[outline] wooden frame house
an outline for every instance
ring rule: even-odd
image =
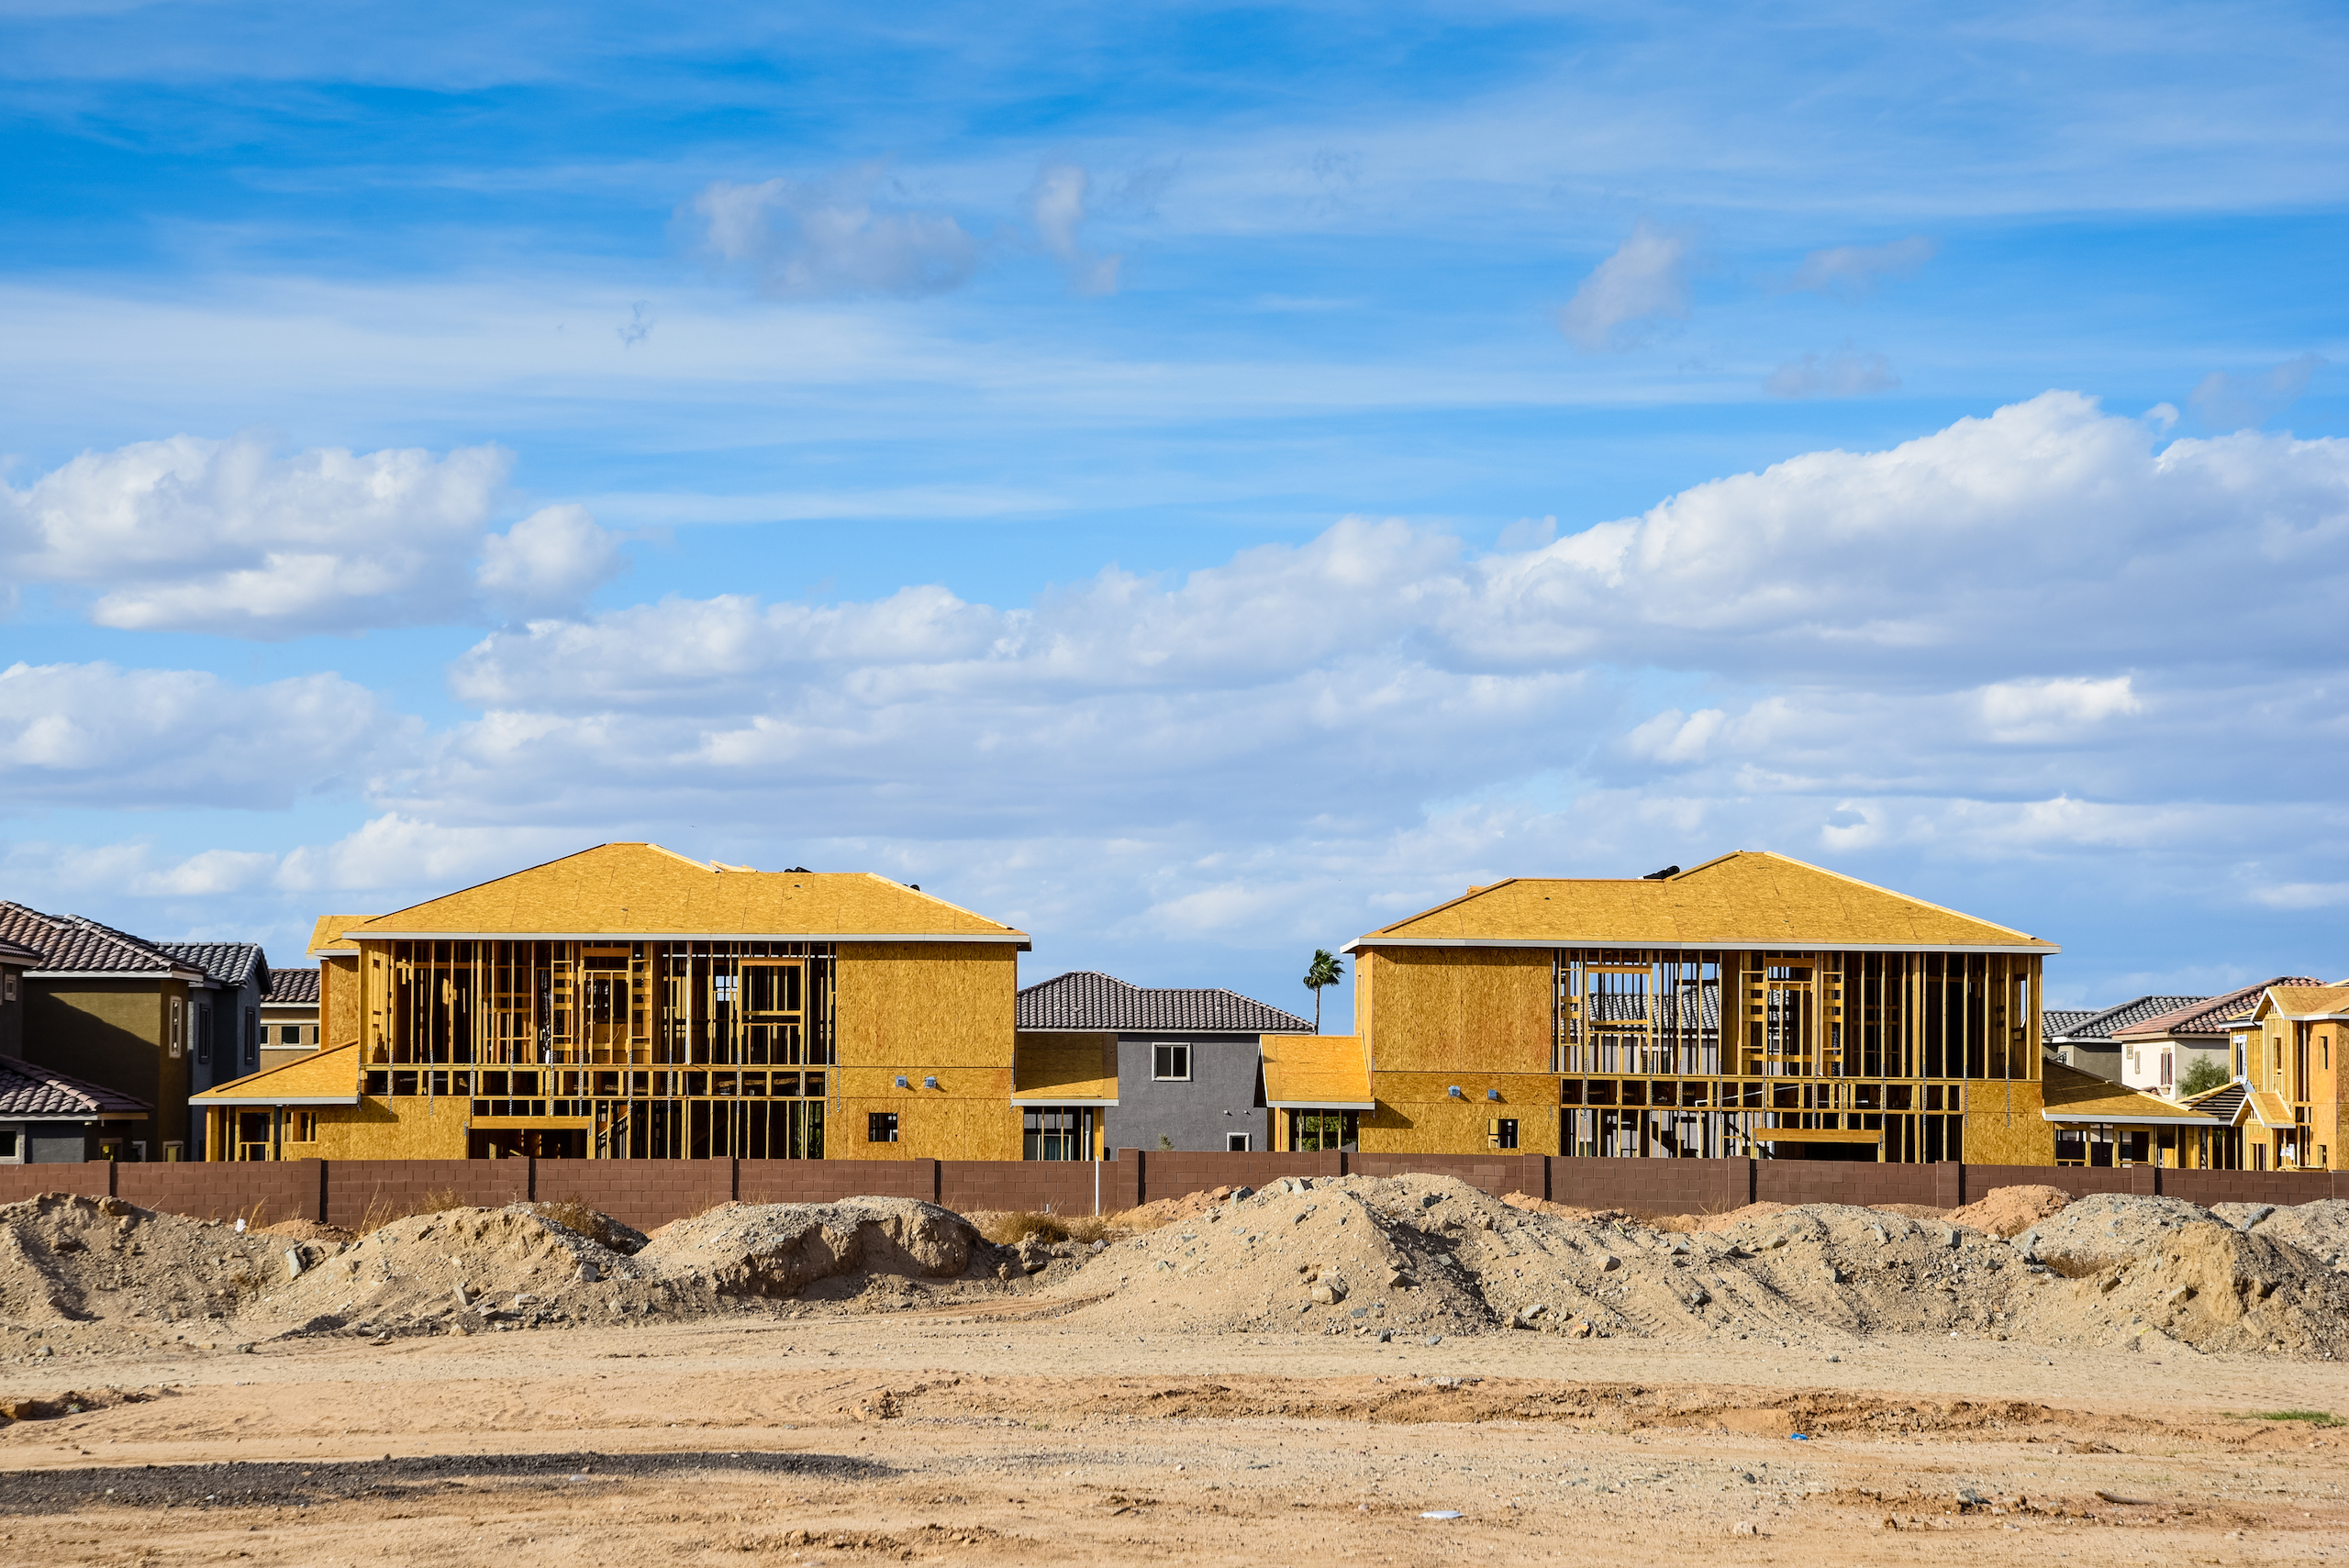
[[[1628,880],[1510,878],[1356,939],[1356,1037],[1283,1043],[1297,1070],[1267,1061],[1269,1097],[1286,1102],[1280,1081],[1311,1082],[1359,1109],[1325,1112],[1292,1103],[1290,1126],[1317,1129],[1336,1119],[1365,1152],[1520,1151],[1576,1156],[1824,1158],[2054,1164],[2054,1126],[2042,1115],[2042,964],[2056,944],[1776,854],[1740,851],[1691,868]]]
[[[901,884],[869,873],[769,873],[692,860],[647,842],[607,844],[388,915],[322,918],[311,944],[320,962],[318,1052],[198,1097],[216,1116],[210,1159],[548,1157],[569,1158],[1019,1158],[1019,1125],[1011,1109],[1017,955],[1030,946],[1028,935]]]

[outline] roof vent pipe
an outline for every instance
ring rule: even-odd
[[[1675,863],[1658,871],[1647,873],[1641,880],[1664,880],[1679,874],[1681,868]]]

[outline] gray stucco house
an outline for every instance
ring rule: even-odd
[[[1097,972],[1074,972],[1021,989],[1017,995],[1017,1029],[1024,1046],[1059,1040],[1073,1044],[1088,1039],[1115,1052],[1116,1098],[1099,1108],[1108,1124],[1100,1146],[1208,1151],[1265,1149],[1267,1123],[1260,1061],[1261,1038],[1266,1034],[1312,1034],[1312,1023],[1302,1018],[1223,988],[1139,987]],[[1040,1106],[1030,1115],[1050,1114]]]

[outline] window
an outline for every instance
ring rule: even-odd
[[[315,1112],[298,1111],[295,1114],[292,1141],[306,1143],[317,1142],[317,1117]]]
[[[1489,1127],[1493,1147],[1503,1150],[1516,1150],[1519,1146],[1519,1120],[1515,1118],[1500,1118],[1493,1121]]]
[[[17,999],[17,973],[12,970],[0,976],[0,1001],[14,1003]]]
[[[1153,1045],[1153,1078],[1162,1081],[1188,1081],[1191,1076],[1191,1048],[1187,1043],[1173,1042],[1161,1042]]]
[[[248,1068],[258,1065],[258,1048],[259,1031],[255,1009],[248,1007],[243,1010],[244,1059]]]
[[[1354,1111],[1306,1109],[1288,1111],[1291,1151],[1319,1152],[1354,1149],[1358,1143],[1359,1113]]]
[[[1023,1159],[1043,1161],[1081,1161],[1092,1158],[1088,1148],[1091,1114],[1075,1108],[1032,1107],[1023,1110]]]
[[[316,1025],[308,1026],[308,1044],[315,1049],[319,1043],[319,1028]]]
[[[871,1143],[894,1143],[898,1141],[899,1121],[898,1114],[894,1112],[868,1112],[868,1128],[867,1141]]]
[[[171,1057],[176,1060],[182,1056],[184,1048],[184,1002],[182,998],[172,997],[169,1007],[169,1033],[168,1047]]]
[[[2162,1053],[2160,1064],[2160,1085],[2165,1089],[2173,1086],[2173,1053],[2165,1049]]]
[[[279,1044],[285,1046],[299,1046],[302,1042],[302,1027],[298,1025],[284,1025],[279,1027]]]
[[[195,1010],[194,1023],[195,1059],[199,1063],[208,1063],[211,1059],[211,1039],[213,1024],[212,1009],[208,1004],[198,1003]]]
[[[0,1130],[0,1162],[15,1162],[21,1159],[19,1140],[20,1134],[13,1129]]]
[[[1235,1152],[1248,1152],[1251,1146],[1251,1134],[1241,1132],[1227,1134],[1227,1151]]]

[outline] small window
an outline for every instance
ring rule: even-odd
[[[13,1129],[0,1130],[0,1162],[17,1162],[20,1158],[19,1132]]]
[[[1515,1118],[1499,1118],[1491,1123],[1492,1140],[1495,1147],[1503,1150],[1516,1150],[1519,1146],[1519,1120]]]
[[[292,1141],[306,1143],[317,1142],[317,1117],[315,1112],[298,1111],[295,1114]]]
[[[307,1029],[308,1039],[307,1043],[314,1048],[319,1044],[319,1030],[318,1026],[313,1025]]]
[[[279,1028],[279,1043],[284,1046],[299,1046],[302,1042],[302,1028],[298,1025],[285,1025]]]
[[[1227,1134],[1227,1152],[1245,1152],[1250,1151],[1251,1143],[1251,1135],[1243,1132]]]
[[[899,1120],[898,1114],[894,1112],[870,1112],[868,1116],[868,1143],[894,1143],[898,1141]]]
[[[1153,1046],[1153,1078],[1162,1081],[1188,1081],[1191,1077],[1191,1048],[1188,1043],[1161,1042]]]
[[[10,970],[0,975],[0,1001],[14,1003],[17,999],[17,972]]]

